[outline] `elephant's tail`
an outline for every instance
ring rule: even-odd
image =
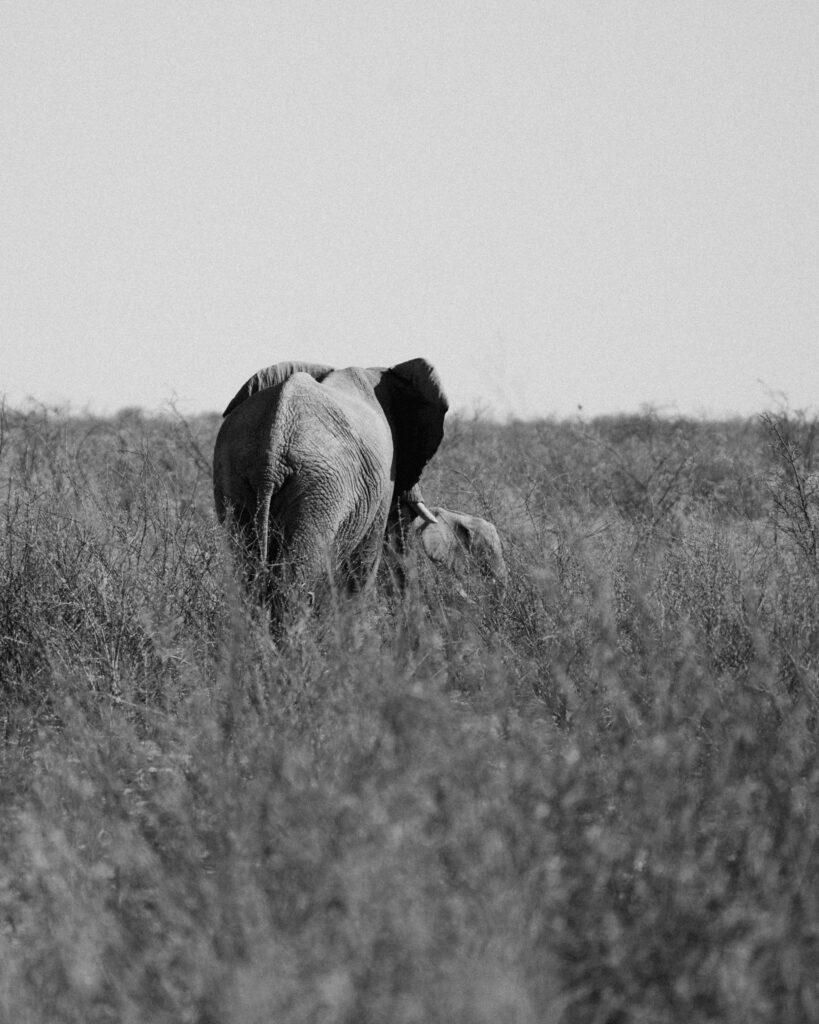
[[[255,516],[255,526],[259,547],[259,553],[262,563],[268,565],[276,563],[280,560],[282,551],[284,526],[287,521],[287,508],[296,480],[294,472],[282,462],[277,467],[277,471],[258,494]]]
[[[266,492],[258,494],[255,516],[255,527],[257,540],[259,547],[259,557],[262,565],[267,565],[270,545],[269,535],[270,503],[272,495]]]

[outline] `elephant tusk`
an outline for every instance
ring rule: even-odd
[[[415,514],[421,516],[428,524],[437,524],[438,520],[429,509],[423,501],[410,500],[408,503]]]

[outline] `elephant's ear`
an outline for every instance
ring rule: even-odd
[[[398,493],[408,491],[416,485],[426,464],[436,452],[443,437],[444,418],[448,408],[448,402],[436,370],[424,358],[416,358],[392,367],[382,374],[380,383],[375,387],[375,392],[392,426],[395,455],[395,486]]]
[[[275,364],[259,371],[247,380],[230,402],[222,415],[226,416],[249,397],[258,392],[282,383],[296,372],[304,372],[308,373],[320,382],[334,369],[325,365],[312,363],[288,361]]]

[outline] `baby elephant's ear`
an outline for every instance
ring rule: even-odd
[[[272,365],[259,371],[248,379],[239,390],[230,402],[223,413],[224,418],[249,397],[257,392],[273,387],[282,383],[296,372],[304,372],[308,373],[320,382],[334,369],[326,365],[312,363],[288,361]]]
[[[395,454],[395,485],[398,492],[408,491],[417,484],[424,467],[436,452],[443,437],[444,418],[448,409],[448,402],[437,373],[432,365],[423,358],[417,358],[394,366],[383,372],[375,393],[384,410],[392,429]]]

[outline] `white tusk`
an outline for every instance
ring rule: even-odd
[[[420,515],[428,524],[437,524],[438,520],[429,509],[423,501],[416,501],[412,500],[407,503],[416,515]]]

